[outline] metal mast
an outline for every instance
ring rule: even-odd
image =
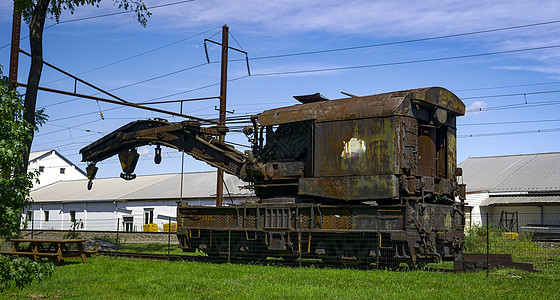
[[[222,28],[222,40],[221,47],[222,45],[221,66],[221,73],[220,96],[219,119],[219,125],[225,125],[226,115],[226,105],[227,83],[228,50],[228,46],[229,28],[226,24]],[[217,169],[217,178],[216,201],[216,206],[222,206],[223,200],[223,190],[224,178],[223,180],[224,173],[222,169]],[[225,141],[225,135],[220,135],[220,141]]]

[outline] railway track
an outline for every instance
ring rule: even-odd
[[[235,258],[228,259],[227,257],[214,257],[198,255],[181,255],[173,254],[169,255],[165,254],[148,253],[103,251],[98,251],[97,254],[112,257],[117,257],[163,261],[183,261],[202,262],[220,264],[224,263],[241,264],[247,264],[264,265],[290,267],[338,268],[348,269],[348,268],[365,270],[372,269],[376,269],[376,265],[332,264],[328,264],[318,260],[302,260],[290,261],[278,259],[266,259],[258,260]],[[430,268],[426,268],[423,270],[439,272],[449,272],[453,270],[448,269]],[[398,270],[399,268],[394,269]]]
[[[288,261],[273,259],[268,259],[256,260],[248,258],[230,258],[219,256],[214,257],[199,255],[155,254],[157,253],[145,253],[113,251],[98,251],[96,254],[113,257],[123,257],[149,260],[168,261],[188,261],[197,262],[222,263],[232,263],[245,264],[249,263],[253,264],[270,265],[293,266],[305,266],[326,267],[327,265],[317,260],[307,261],[309,260],[295,261]]]
[[[166,255],[168,254],[146,253],[129,252],[115,251],[105,251],[97,251],[97,254],[107,256],[133,258],[144,259],[148,260],[169,261],[199,261],[201,262],[206,261],[210,261],[209,257],[204,256],[186,255],[180,255],[174,254]]]

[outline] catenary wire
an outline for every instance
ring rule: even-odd
[[[141,56],[158,51],[159,50],[166,48],[184,41],[188,40],[206,33],[218,28],[220,27],[216,27],[211,29],[176,41],[142,52],[138,54],[127,57],[110,63],[97,67],[78,73],[75,75],[80,75],[92,72],[101,69],[121,63]],[[48,84],[60,81],[65,79],[68,77],[63,77],[65,78],[61,78],[47,82],[44,84]]]
[[[61,24],[74,22],[94,19],[98,18],[107,17],[123,14],[130,13],[134,13],[134,11],[132,10],[124,10],[126,11],[121,11],[113,13],[106,14],[86,17],[79,18],[75,19],[60,21],[58,22],[45,27],[44,30],[46,30],[58,24]],[[193,2],[196,0],[182,0],[184,1],[179,1],[175,2],[152,6],[150,7],[146,7],[147,10],[170,6],[180,4],[191,2]],[[10,43],[4,45],[0,47],[0,50],[11,45],[11,41]],[[20,41],[25,39],[29,37],[29,35],[26,36],[20,39]]]
[[[508,135],[526,134],[535,133],[560,132],[560,128],[551,128],[549,129],[541,129],[531,130],[517,131],[501,132],[489,133],[473,134],[469,134],[459,135],[456,137],[460,138],[479,137],[495,136]]]
[[[449,38],[472,35],[494,32],[516,29],[545,25],[560,23],[560,20],[554,20],[552,21],[529,24],[514,26],[492,29],[484,30],[462,33],[438,36],[407,40],[383,43],[374,44],[350,47],[337,48],[333,49],[322,50],[302,52],[295,53],[274,55],[251,58],[254,60],[266,59],[287,57],[305,55],[333,52],[352,50],[393,45],[426,41]]]
[[[297,74],[308,73],[312,73],[332,71],[350,70],[355,69],[379,67],[389,66],[410,64],[430,62],[451,60],[496,55],[515,53],[548,49],[559,48],[560,45],[550,45],[552,46],[547,46],[501,51],[481,53],[446,57],[426,59],[384,63],[364,65],[327,68],[313,69],[290,71],[263,73],[252,74],[251,77],[266,76],[273,76]]]
[[[519,124],[540,123],[556,122],[560,122],[560,119],[550,119],[546,120],[531,120],[513,121],[493,122],[470,123],[461,124],[461,122],[457,125],[461,127],[466,126],[480,126],[485,125],[483,126],[490,125],[498,125]]]
[[[550,90],[548,91],[526,92],[524,93],[512,93],[508,94],[490,95],[481,96],[465,97],[461,97],[461,99],[472,99],[491,98],[505,97],[518,96],[535,95],[540,94],[559,93],[560,91],[560,90]]]

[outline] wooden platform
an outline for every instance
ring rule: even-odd
[[[457,272],[464,272],[484,270],[490,267],[499,268],[497,267],[514,268],[533,272],[535,271],[532,264],[527,263],[523,263],[513,262],[512,258],[510,254],[489,254],[488,256],[485,254],[479,254],[463,253],[461,254],[456,254],[454,264],[454,270]]]

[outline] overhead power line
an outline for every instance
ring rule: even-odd
[[[179,43],[196,37],[205,34],[218,28],[220,28],[220,26],[213,28],[199,33],[164,45],[142,52],[138,54],[127,57],[110,63],[97,67],[78,73],[76,75],[80,75],[92,72],[101,69],[121,63],[147,54],[152,53]],[[66,77],[58,79],[44,83],[47,84],[57,82],[61,80],[66,79]],[[176,73],[181,72],[181,70],[170,73],[172,74]]]
[[[147,79],[117,87],[109,90],[110,92],[114,91],[133,86],[144,83],[169,76],[180,73],[185,71],[194,69],[203,66],[208,65],[205,63],[204,63],[192,66],[171,72],[153,77]],[[54,106],[74,101],[81,99],[80,97],[70,99],[42,106],[39,108],[45,108]],[[100,94],[99,91],[98,93],[93,94],[91,95],[96,95]]]
[[[485,125],[483,126],[490,125],[501,125],[518,124],[539,123],[560,122],[560,119],[551,119],[547,120],[532,120],[514,121],[494,122],[473,123],[457,124],[461,127],[466,126],[480,126]]]
[[[508,109],[523,108],[538,107],[542,106],[559,105],[560,101],[542,101],[540,102],[523,103],[517,104],[503,105],[499,106],[487,107],[483,107],[474,109],[467,109],[466,112],[481,112],[485,111],[502,110]]]
[[[121,11],[99,15],[92,16],[79,18],[75,19],[66,20],[58,22],[47,27],[44,29],[47,29],[58,24],[61,24],[74,22],[94,19],[112,16],[130,13],[135,13],[135,11],[131,10],[125,10]],[[146,7],[147,10],[154,9],[171,6],[179,4],[182,4],[190,2],[194,2],[196,0],[182,0],[184,1],[180,1],[162,4],[149,7]]]
[[[62,128],[62,129],[52,131],[45,133],[36,134],[35,137],[39,137],[52,134],[55,133],[68,130],[68,129],[72,129],[81,131],[98,133],[103,134],[100,132],[86,129],[82,129],[78,128],[78,127],[90,124],[101,120],[97,118],[96,119],[96,120],[89,121],[84,123],[68,127],[69,126],[65,126],[53,124],[49,124],[49,125]]]
[[[346,70],[377,67],[408,64],[440,61],[478,57],[515,53],[548,49],[556,48],[560,47],[560,45],[553,45],[551,46],[547,46],[521,49],[509,50],[493,52],[456,56],[406,61],[375,64],[355,66],[338,67],[330,68],[303,70],[254,74],[249,76],[271,76],[286,75],[306,73]],[[206,64],[197,65],[185,68],[147,79],[134,83],[109,90],[112,91],[124,88],[158,79],[203,66]],[[146,102],[158,100],[206,88],[220,84],[218,83],[213,84],[190,90],[176,93],[155,98],[149,100]],[[69,102],[77,100],[78,98],[71,99],[48,105],[42,107],[47,107]],[[247,75],[227,81],[233,81],[248,77],[250,77]],[[477,97],[468,97],[462,99],[473,99]],[[557,92],[559,91],[550,91],[541,93],[548,93]],[[523,95],[523,93],[518,94],[510,94],[513,95]],[[499,96],[490,96],[494,98]],[[534,92],[535,94],[540,92]]]
[[[368,48],[385,46],[402,44],[426,41],[472,35],[495,32],[531,27],[538,26],[560,23],[560,20],[554,20],[552,21],[544,22],[521,25],[476,31],[454,34],[422,38],[391,42],[381,43],[366,45],[321,50],[284,54],[274,55],[251,58],[253,60],[266,59],[287,57],[296,56],[335,52],[353,50]]]
[[[45,27],[44,30],[46,30],[56,25],[61,24],[74,22],[94,19],[112,16],[129,13],[134,13],[134,11],[130,10],[125,10],[123,11],[93,16],[79,18],[75,19],[60,21],[58,22]],[[180,1],[162,4],[149,7],[146,8],[147,10],[170,6],[180,4],[191,2],[193,2],[196,0],[182,0],[184,1]],[[11,43],[8,43],[8,44],[1,46],[0,49],[2,49],[11,45]],[[21,38],[20,37],[20,41],[25,39],[29,37],[29,35],[26,36]]]
[[[535,95],[540,94],[559,93],[560,91],[560,90],[552,90],[550,91],[541,91],[535,92],[515,93],[508,94],[492,95],[481,96],[467,97],[461,97],[461,99],[473,99],[492,98],[505,97],[518,96]]]
[[[549,129],[543,129],[531,130],[517,131],[501,132],[489,133],[473,134],[459,135],[456,137],[460,138],[479,137],[495,136],[510,135],[526,134],[539,133],[555,132],[559,132],[560,128],[553,128]]]
[[[521,87],[534,86],[543,85],[560,84],[560,80],[555,82],[550,82],[538,83],[526,84],[508,85],[502,86],[482,87],[478,88],[460,89],[455,89],[454,92],[477,91],[475,90],[488,90],[497,89],[510,88]]]
[[[409,64],[430,62],[451,60],[478,57],[506,54],[540,50],[558,48],[560,47],[560,45],[553,45],[549,46],[545,46],[521,49],[492,52],[465,55],[436,58],[415,60],[396,62],[374,64],[353,66],[349,66],[328,68],[314,69],[290,71],[253,74],[250,76],[271,76],[286,75],[308,73],[315,73],[320,72],[335,71],[356,69],[388,66]]]

